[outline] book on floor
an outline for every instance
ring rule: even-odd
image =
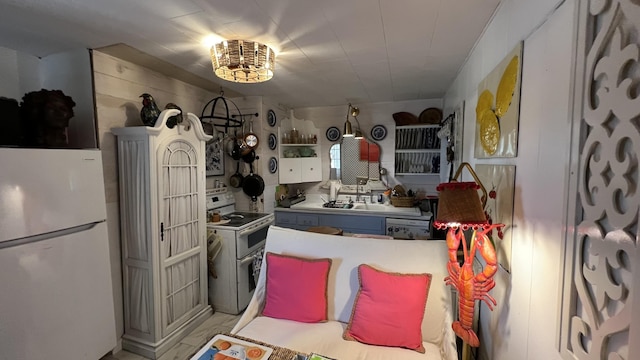
[[[267,360],[273,351],[271,348],[250,342],[220,334],[215,336],[200,349],[190,360],[217,360],[221,359],[228,360],[232,359],[253,360]]]

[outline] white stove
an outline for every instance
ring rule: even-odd
[[[218,240],[221,244],[220,250],[213,263],[215,277],[209,275],[209,301],[216,311],[232,314],[238,314],[246,308],[255,290],[254,261],[261,260],[267,233],[269,227],[274,221],[274,215],[266,213],[242,212],[235,211],[235,201],[233,195],[225,190],[207,191],[207,212],[220,212],[221,221],[216,223],[207,223],[210,245]]]

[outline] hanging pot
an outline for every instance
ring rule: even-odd
[[[237,164],[236,173],[231,176],[229,180],[229,183],[231,187],[235,188],[239,188],[243,186],[244,178],[242,174],[240,173],[239,168],[240,163],[238,160]]]
[[[243,190],[246,195],[250,196],[252,201],[256,202],[258,197],[264,193],[265,184],[263,178],[259,175],[253,173],[253,166],[254,165],[250,164],[250,174],[244,178],[242,186]]]
[[[234,146],[235,148],[235,143],[236,141],[234,136],[228,135],[230,136],[225,137],[224,140],[224,149],[228,156],[232,157]]]
[[[241,142],[237,136],[236,137],[234,140],[234,146],[231,153],[231,157],[235,160],[240,160],[242,156],[242,153]]]
[[[245,141],[245,122],[246,121],[242,120],[242,133],[238,138],[238,142],[240,146],[240,156],[242,156],[248,153],[251,149],[247,144]]]
[[[255,150],[254,149],[250,149],[248,152],[242,155],[242,160],[247,163],[251,164],[255,160],[259,158],[256,154]]]

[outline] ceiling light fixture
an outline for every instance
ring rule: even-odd
[[[275,52],[268,46],[257,42],[244,40],[226,40],[211,46],[211,58],[214,71],[217,76],[225,80],[238,83],[258,83],[267,81],[273,77],[275,68]]]

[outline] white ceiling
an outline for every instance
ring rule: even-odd
[[[289,107],[324,106],[357,103],[438,98],[442,97],[499,4],[500,0],[0,0],[0,46],[42,57],[53,53],[80,48],[97,48],[122,43],[132,47],[241,94],[270,96],[280,103]],[[262,84],[237,84],[217,79],[212,71],[208,50],[202,40],[209,35],[216,35],[221,38],[255,40],[272,46],[278,53],[274,79]]]

